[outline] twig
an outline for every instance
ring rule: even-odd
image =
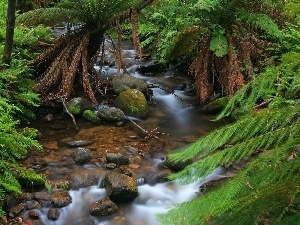
[[[257,109],[267,104],[273,100],[273,98],[270,98],[266,100],[259,104],[254,107],[254,109]]]
[[[60,98],[65,109],[67,113],[68,114],[69,114],[72,119],[74,125],[76,130],[76,132],[80,129],[78,128],[74,117],[73,114],[70,113],[65,103],[65,96],[61,96]]]

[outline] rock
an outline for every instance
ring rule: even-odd
[[[19,204],[12,207],[9,211],[8,215],[11,217],[15,217],[25,210],[26,204],[27,203],[19,203]]]
[[[142,66],[136,69],[139,72],[143,74],[148,74],[165,72],[167,70],[168,66],[168,64],[164,62],[154,62],[154,64],[146,65],[147,66]]]
[[[134,89],[131,89],[124,91],[116,98],[115,102],[119,108],[123,110],[126,115],[134,116],[135,117],[144,118],[148,116],[149,112],[147,101],[144,95],[141,91]]]
[[[104,177],[105,176],[105,172],[101,169],[85,169],[87,170],[75,171],[71,174],[70,174],[68,178],[71,190],[72,189],[77,189],[95,185],[98,184],[100,178]]]
[[[81,97],[71,99],[68,103],[67,101],[66,105],[70,113],[74,115],[82,115],[85,110],[93,110],[94,108],[93,103],[90,101],[86,99]]]
[[[199,189],[202,194],[208,191],[209,191],[213,190],[229,180],[231,178],[229,177],[224,177],[216,180],[212,180],[205,183],[200,186]]]
[[[58,192],[53,195],[51,199],[51,203],[52,203],[54,207],[61,208],[66,206],[72,203],[72,199],[70,195],[67,191],[63,191],[65,192]]]
[[[147,85],[146,81],[140,79],[132,76],[129,74],[125,74],[118,75],[113,78],[112,81],[112,85],[115,92],[119,94],[124,91],[130,89],[136,89],[146,94],[147,92]]]
[[[99,124],[101,123],[101,119],[91,110],[85,110],[83,113],[83,118],[95,124]]]
[[[107,197],[103,199],[95,202],[90,205],[89,211],[92,216],[102,217],[111,215],[117,212],[118,210],[118,206]]]
[[[82,140],[76,140],[78,141],[73,141],[67,142],[67,146],[70,147],[79,147],[91,145],[93,142],[94,141]]]
[[[118,165],[125,165],[129,163],[129,158],[126,156],[119,153],[115,154],[117,153],[108,153],[105,158],[108,163],[114,163]]]
[[[56,220],[59,218],[60,214],[59,210],[56,208],[49,208],[47,215],[48,219],[51,220],[55,221]]]
[[[20,202],[31,201],[33,198],[33,193],[25,192],[23,193],[18,197],[18,201]]]
[[[27,201],[26,204],[26,209],[30,210],[35,209],[40,209],[41,207],[39,203],[37,201],[33,200],[31,201]]]
[[[49,114],[47,115],[43,118],[46,122],[50,122],[54,121],[54,117],[53,114]]]
[[[47,205],[51,203],[50,201],[51,197],[50,194],[49,194],[46,192],[35,192],[33,196],[33,198],[39,202],[39,203],[43,205]]]
[[[228,102],[228,97],[220,97],[222,98],[217,98],[211,101],[204,106],[203,107],[200,111],[200,112],[207,113],[215,114],[218,113],[225,108],[225,107]]]
[[[105,168],[109,169],[113,169],[116,168],[117,164],[113,163],[107,163],[109,164],[105,164]]]
[[[112,200],[115,202],[126,202],[134,200],[138,195],[138,190],[136,182],[130,177],[124,174],[110,173],[105,176],[105,177],[103,181],[103,184],[107,191],[107,194],[110,198]]]
[[[166,166],[172,170],[176,172],[184,169],[184,168],[192,163],[192,160],[188,160],[182,161],[177,162],[171,161],[167,158],[164,163],[165,165]]]
[[[112,122],[118,122],[124,120],[124,115],[123,111],[115,107],[109,107],[111,108],[106,108],[100,109],[97,113],[97,117],[99,117],[101,119]]]
[[[84,164],[88,162],[91,158],[91,151],[89,149],[83,148],[78,148],[74,150],[73,154],[74,160],[76,164]]]
[[[36,220],[40,218],[40,212],[36,211],[30,211],[29,213],[29,217],[32,219]]]

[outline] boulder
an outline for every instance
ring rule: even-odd
[[[99,117],[101,119],[112,122],[118,122],[124,120],[124,115],[123,111],[115,107],[111,107],[109,108],[104,108],[100,109],[97,113],[97,117]]]
[[[51,199],[51,203],[52,203],[54,207],[61,208],[66,206],[72,203],[72,199],[69,193],[70,192],[64,191],[62,192],[58,192],[54,194],[53,195]]]
[[[105,177],[103,181],[103,184],[106,189],[107,193],[107,194],[110,198],[112,200],[115,202],[126,202],[134,200],[138,195],[138,190],[136,182],[130,177],[124,174],[112,173],[108,173]]]
[[[211,101],[204,106],[203,107],[200,111],[204,113],[213,114],[219,113],[222,109],[223,110],[228,102],[228,97],[220,97],[222,98],[217,98]]]
[[[93,110],[94,108],[93,103],[90,101],[86,99],[81,97],[71,99],[69,102],[66,103],[67,108],[71,114],[76,115],[82,115],[85,110]]]
[[[149,112],[149,108],[147,102],[147,101],[144,95],[141,91],[134,89],[129,89],[125,91],[124,91],[116,98],[115,102],[120,109],[123,110],[126,115],[134,116],[135,117],[144,118],[148,116]]]
[[[84,164],[88,162],[91,158],[91,151],[89,149],[83,148],[76,148],[73,152],[73,154],[74,160],[76,164]]]
[[[115,154],[117,153],[108,153],[105,158],[108,163],[114,163],[118,165],[125,165],[129,163],[129,158],[126,156],[119,153]]]
[[[129,74],[128,74],[124,73],[126,74],[122,74],[115,76],[112,80],[112,85],[115,92],[119,94],[124,91],[130,89],[136,89],[144,93],[147,93],[147,85],[146,81],[140,79],[132,76]]]
[[[27,203],[19,203],[19,204],[15,206],[10,209],[8,215],[11,217],[15,217],[25,210],[26,204]]]
[[[107,197],[103,199],[95,202],[90,205],[89,211],[92,216],[102,217],[111,215],[117,212],[118,210],[118,206]]]
[[[70,186],[71,189],[77,189],[95,185],[97,185],[100,179],[100,178],[104,177],[105,173],[102,169],[88,169],[84,170],[75,171],[71,174],[69,175],[68,179]]]
[[[60,215],[60,213],[58,209],[56,208],[49,208],[47,215],[47,218],[50,220],[54,221],[58,219]]]
[[[83,113],[83,118],[95,124],[99,124],[101,123],[101,119],[91,110],[85,110]]]

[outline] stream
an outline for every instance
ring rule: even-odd
[[[151,62],[134,59],[135,53],[130,42],[124,42],[122,46],[124,60],[131,75],[144,80],[149,84],[156,84],[160,87],[152,88],[153,96],[151,100],[149,117],[145,119],[132,118],[139,126],[148,131],[156,132],[158,139],[145,139],[145,134],[127,120],[121,127],[114,124],[106,124],[96,125],[85,121],[81,118],[75,118],[80,132],[74,132],[74,126],[71,119],[62,112],[54,115],[54,121],[46,122],[43,118],[39,118],[30,125],[41,132],[39,141],[44,147],[44,152],[36,153],[23,161],[24,166],[31,167],[38,160],[42,159],[48,162],[47,166],[40,168],[34,168],[39,172],[44,173],[51,182],[58,183],[69,179],[72,174],[85,170],[99,169],[105,173],[110,170],[103,166],[105,153],[121,153],[130,157],[130,164],[122,167],[131,172],[133,179],[137,181],[139,195],[133,202],[125,204],[118,204],[119,212],[108,217],[102,218],[93,217],[89,213],[89,207],[91,203],[106,197],[106,190],[100,186],[101,178],[99,184],[76,190],[69,190],[72,200],[72,204],[60,209],[60,215],[58,221],[52,221],[47,218],[47,213],[49,206],[43,206],[40,210],[41,214],[40,221],[46,225],[88,225],[92,224],[115,225],[160,225],[156,220],[156,214],[166,212],[179,203],[189,201],[199,196],[199,186],[205,182],[227,176],[223,170],[217,170],[203,180],[187,185],[180,185],[178,181],[168,182],[161,178],[170,173],[170,169],[163,166],[163,162],[168,152],[173,149],[181,149],[213,129],[221,125],[222,123],[211,122],[212,116],[201,114],[194,105],[195,100],[193,96],[186,95],[186,89],[193,83],[183,75],[175,73],[171,70],[157,76],[146,76],[140,73],[136,69]],[[93,142],[87,148],[91,150],[93,157],[89,163],[82,165],[75,164],[72,155],[74,150],[65,144],[74,140],[88,140]],[[107,66],[102,68],[102,76],[111,76],[116,70],[114,66]],[[107,49],[105,53],[108,60],[114,57],[112,52]],[[143,157],[136,153],[142,151]],[[95,69],[99,71],[99,66],[95,65]],[[165,91],[172,88],[172,93]],[[183,83],[185,88],[181,87]]]

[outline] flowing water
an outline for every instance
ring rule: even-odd
[[[54,124],[36,123],[32,125],[40,130],[44,136],[41,141],[45,148],[44,159],[50,162],[47,167],[40,170],[53,182],[57,182],[68,179],[69,175],[79,170],[101,168],[105,171],[108,170],[102,167],[104,155],[108,152],[120,152],[128,155],[131,159],[129,168],[132,172],[132,176],[138,183],[139,196],[131,203],[119,205],[120,211],[112,216],[101,219],[89,215],[89,204],[105,197],[107,192],[98,185],[69,191],[73,202],[68,206],[60,209],[60,218],[56,221],[50,221],[47,217],[47,206],[41,209],[42,214],[41,219],[45,225],[85,225],[94,224],[125,225],[154,225],[159,224],[156,220],[155,214],[166,212],[177,204],[191,200],[199,196],[199,186],[204,182],[225,176],[224,171],[218,170],[203,180],[189,185],[181,185],[177,182],[159,182],[155,175],[163,173],[167,170],[162,165],[164,158],[169,150],[182,148],[221,124],[210,122],[213,117],[199,113],[196,107],[192,105],[194,101],[193,97],[186,95],[184,90],[180,85],[185,83],[185,87],[192,85],[190,81],[182,76],[168,72],[159,76],[145,76],[137,72],[135,69],[150,62],[139,61],[134,58],[135,52],[129,42],[123,46],[123,55],[128,70],[132,75],[145,80],[150,84],[156,84],[160,87],[153,88],[153,96],[150,107],[150,116],[144,120],[135,119],[135,122],[144,129],[155,132],[158,138],[154,140],[144,139],[145,135],[138,128],[128,121],[122,127],[106,124],[97,126],[78,119],[77,123],[80,129],[78,133],[74,133],[72,121],[64,116],[57,116]],[[82,166],[74,164],[72,160],[72,150],[63,143],[71,140],[92,140],[93,144],[89,146],[94,156],[90,163]],[[110,76],[115,74],[116,69],[105,65],[102,69],[102,76]],[[112,52],[106,49],[106,56],[109,60],[114,57]],[[136,154],[137,149],[143,151],[144,157]],[[95,65],[95,70],[101,69]],[[165,90],[172,89],[172,93]]]

